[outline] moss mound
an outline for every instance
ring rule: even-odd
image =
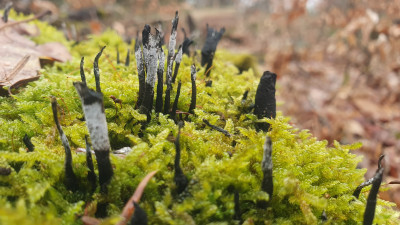
[[[71,61],[43,69],[39,80],[31,83],[12,97],[0,97],[0,167],[12,169],[10,175],[0,175],[0,224],[82,224],[80,217],[84,214],[93,216],[101,210],[98,203],[107,202],[105,224],[115,224],[123,207],[145,175],[154,170],[159,170],[146,189],[139,205],[147,212],[149,224],[362,224],[368,191],[367,187],[357,200],[351,194],[362,181],[365,170],[356,168],[360,158],[349,152],[361,145],[343,146],[336,142],[333,147],[328,147],[326,141],[319,141],[306,131],[300,131],[291,125],[288,118],[278,112],[275,119],[262,119],[271,125],[269,132],[257,131],[255,124],[260,121],[248,108],[254,101],[259,79],[251,69],[238,76],[239,70],[229,61],[228,53],[216,51],[211,78],[204,77],[205,69],[198,58],[183,56],[177,79],[182,82],[178,111],[187,112],[191,101],[191,87],[190,66],[194,63],[199,70],[197,74],[197,104],[194,114],[182,115],[186,120],[180,136],[181,156],[181,167],[189,181],[189,186],[183,193],[177,194],[174,179],[175,138],[178,133],[178,125],[167,115],[151,113],[151,120],[145,126],[146,116],[135,109],[139,86],[136,64],[133,56],[129,67],[116,63],[115,47],[119,49],[123,56],[130,47],[121,38],[110,30],[99,36],[93,36],[89,40],[74,45],[64,40],[58,40],[68,45],[74,57]],[[99,63],[105,111],[112,151],[125,147],[131,147],[130,153],[111,155],[114,174],[106,194],[101,194],[99,188],[92,192],[87,178],[88,171],[85,154],[74,150],[85,147],[85,137],[88,133],[79,97],[72,83],[80,80],[79,69],[80,59],[83,55],[87,59],[85,65],[88,87],[95,89],[95,83],[91,61],[103,45],[107,46]],[[60,122],[73,150],[73,169],[79,181],[78,191],[71,192],[64,184],[64,151],[52,115],[50,96],[56,96],[59,106]],[[261,190],[263,146],[267,135],[271,137],[273,145],[272,157],[274,193],[272,197]],[[374,224],[398,224],[399,213],[389,208],[395,204],[378,199]],[[42,35],[36,41],[51,40],[54,35],[61,38],[61,34],[41,22]],[[26,133],[32,140],[36,150],[28,152],[22,140]],[[205,125],[203,119],[228,131],[232,136],[225,135]],[[177,82],[172,86],[171,101],[176,97]],[[122,108],[109,97],[114,96],[122,101]],[[249,90],[247,100],[242,101],[243,92]],[[208,79],[212,79],[212,87],[205,86]],[[269,205],[259,204],[269,200]]]

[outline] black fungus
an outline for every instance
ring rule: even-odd
[[[220,29],[220,31],[217,31],[207,25],[207,35],[205,43],[201,51],[202,58],[201,59],[201,64],[202,66],[207,65],[205,74],[207,78],[210,74],[210,70],[212,66],[214,56],[218,43],[220,40],[225,31],[225,28]]]
[[[11,168],[0,167],[0,176],[6,176],[10,175],[12,171]]]
[[[125,62],[125,66],[128,67],[130,63],[130,51],[128,48]]]
[[[175,56],[175,64],[174,73],[172,79],[172,83],[175,83],[176,78],[178,73],[182,58],[182,46],[180,45],[178,49],[178,51]]]
[[[65,174],[65,183],[68,189],[73,191],[77,190],[78,186],[78,181],[73,171],[72,160],[72,156],[70,146],[67,138],[63,131],[58,119],[57,110],[57,102],[55,97],[52,97],[51,100],[53,115],[54,120],[62,142],[65,152],[65,160],[64,164]]]
[[[81,58],[80,67],[80,73],[82,84],[83,82],[86,86],[86,79],[84,69],[84,57]]]
[[[272,153],[272,143],[271,139],[267,135],[263,148],[263,154],[262,167],[263,177],[261,185],[261,190],[269,194],[269,200],[271,200],[273,193],[273,176],[272,171],[273,173]]]
[[[205,124],[213,129],[222,133],[226,136],[230,137],[231,135],[228,131],[224,130],[224,129],[214,125],[210,124],[208,120],[204,119],[203,120],[203,121]]]
[[[142,48],[141,48],[138,40],[136,40],[135,45],[135,55],[138,73],[139,87],[138,99],[135,108],[139,108],[141,105],[144,99],[145,91],[145,71],[143,57],[143,52]],[[145,28],[141,34],[146,33],[146,39],[148,40],[147,30],[146,32],[145,30],[147,29],[145,25]]]
[[[361,192],[363,188],[372,184],[375,180],[375,176],[373,177],[359,185],[355,190],[352,195],[358,199]],[[381,163],[381,162],[385,155],[381,155],[379,158],[378,163],[378,169],[377,171],[382,168]]]
[[[116,50],[116,55],[117,59],[115,60],[117,60],[117,64],[120,64],[120,55],[119,50],[117,45]]]
[[[255,104],[254,113],[259,119],[266,118],[276,118],[276,106],[275,91],[276,78],[277,78],[276,74],[272,73],[266,70],[260,80],[257,90],[255,98]],[[270,125],[264,122],[262,123],[257,123],[255,128],[265,131],[269,129]]]
[[[147,213],[140,207],[138,203],[134,202],[134,213],[131,219],[130,224],[135,225],[147,225],[148,223]]]
[[[8,20],[9,13],[13,5],[14,4],[10,1],[11,2],[8,2],[5,6],[2,19],[5,24],[6,22],[7,24]]]
[[[158,59],[159,63],[157,71],[157,88],[156,105],[155,110],[158,114],[159,113],[162,111],[163,103],[163,79],[165,60],[165,56],[164,52],[162,48],[161,33],[158,33],[158,37],[159,41],[158,46]]]
[[[23,142],[28,149],[28,152],[33,152],[34,150],[34,146],[31,141],[30,137],[26,134],[25,135],[23,138]]]
[[[181,81],[178,82],[177,92],[175,97],[175,101],[174,101],[170,116],[171,119],[176,120],[176,112],[178,104],[180,94],[181,86]]]
[[[179,129],[178,134],[175,141],[176,153],[175,157],[174,172],[174,181],[177,187],[177,193],[180,194],[185,190],[189,183],[187,178],[184,174],[180,165],[181,150],[180,147],[180,130],[182,126],[182,123],[179,124]]]
[[[373,180],[371,189],[367,199],[367,203],[366,208],[364,213],[364,217],[363,224],[366,225],[372,225],[375,214],[376,205],[377,201],[377,197],[382,180],[384,168],[380,168],[376,173]]]
[[[87,175],[87,179],[90,184],[92,189],[91,189],[93,193],[95,191],[97,182],[97,177],[95,173],[94,168],[92,157],[92,152],[91,154],[90,146],[88,141],[87,136],[85,136],[86,148],[86,160],[87,166],[89,170]]]
[[[113,171],[110,160],[109,156],[110,152],[110,142],[109,142],[107,125],[103,102],[103,94],[99,92],[96,92],[90,89],[84,84],[80,82],[73,82],[74,85],[80,97],[82,102],[82,106],[85,116],[86,124],[88,128],[92,143],[93,148],[95,152],[99,173],[99,182],[102,192],[107,192],[107,185],[110,181],[113,175]]]
[[[94,73],[96,85],[96,91],[101,93],[100,82],[99,66],[98,63],[99,59],[102,54],[103,51],[106,46],[103,46],[100,51],[96,56],[93,64]]]
[[[187,36],[186,32],[184,28],[182,28],[182,32],[184,33],[184,40],[182,44],[182,50],[183,54],[185,54],[189,56],[190,55],[189,46],[194,43],[193,40],[189,39]]]
[[[191,103],[189,107],[189,113],[190,113],[194,114],[194,110],[196,106],[197,91],[196,88],[196,68],[194,64],[191,67],[191,80],[192,90]]]

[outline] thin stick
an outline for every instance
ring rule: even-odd
[[[51,14],[51,12],[50,10],[46,10],[46,11],[40,13],[31,18],[25,19],[26,20],[15,21],[7,23],[3,24],[5,25],[0,26],[0,31],[8,27],[14,26],[20,24],[32,21],[40,18],[46,15]]]

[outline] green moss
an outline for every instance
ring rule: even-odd
[[[326,141],[319,141],[306,131],[300,131],[289,124],[289,119],[278,112],[276,119],[263,119],[270,123],[272,129],[268,132],[257,132],[254,125],[258,119],[251,113],[245,112],[242,100],[243,91],[250,89],[248,99],[254,99],[259,79],[250,69],[237,76],[239,70],[228,60],[223,59],[225,54],[217,52],[211,77],[213,87],[205,87],[204,70],[197,61],[184,56],[177,79],[183,81],[178,109],[185,112],[189,109],[191,94],[190,65],[194,63],[199,69],[197,79],[197,107],[181,131],[181,167],[191,183],[184,195],[176,195],[173,168],[175,148],[171,138],[177,135],[178,127],[168,116],[161,114],[157,116],[153,110],[151,122],[144,127],[141,123],[147,119],[134,108],[138,95],[138,79],[135,62],[128,67],[116,64],[115,48],[119,46],[121,53],[129,47],[111,30],[100,36],[93,36],[89,40],[70,47],[74,59],[66,63],[57,63],[52,67],[43,69],[41,78],[25,87],[12,97],[0,97],[0,166],[13,168],[9,176],[0,176],[0,224],[81,224],[79,217],[88,203],[95,205],[105,199],[110,203],[107,209],[110,218],[104,223],[113,224],[122,208],[144,176],[155,169],[159,171],[146,188],[140,204],[148,214],[151,224],[240,224],[234,220],[234,192],[239,193],[243,224],[313,224],[322,223],[320,217],[324,210],[328,218],[328,224],[358,224],[362,222],[368,191],[364,189],[358,201],[351,194],[362,181],[365,170],[355,168],[360,159],[350,152],[361,145],[344,146],[337,143],[329,147]],[[73,169],[79,180],[80,186],[77,192],[68,191],[63,183],[64,151],[52,117],[50,96],[56,96],[59,104],[60,122],[73,150],[85,146],[84,140],[88,132],[84,121],[80,100],[71,82],[80,81],[79,68],[80,56],[86,56],[85,66],[88,85],[93,89],[95,82],[92,73],[92,60],[100,47],[106,45],[105,56],[100,59],[101,87],[103,91],[106,116],[113,150],[127,146],[133,150],[123,157],[111,156],[114,172],[107,195],[100,195],[98,189],[92,194],[86,177],[88,170],[86,166],[85,155],[73,152]],[[262,175],[261,167],[262,147],[267,134],[271,137],[273,144],[273,154],[274,196],[269,196],[260,190]],[[398,224],[399,213],[391,209],[394,204],[379,199],[374,224]],[[62,36],[59,32],[41,22],[42,35],[35,40],[40,43]],[[233,136],[228,137],[204,125],[203,119],[228,130]],[[35,148],[35,152],[27,152],[21,138],[26,134],[31,137]],[[111,94],[122,100],[122,110],[110,98]],[[268,209],[259,206],[259,201],[271,199]],[[173,91],[171,99],[176,95]]]

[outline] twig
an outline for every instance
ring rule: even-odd
[[[34,16],[34,17],[18,21],[9,22],[4,24],[5,25],[0,26],[0,31],[8,27],[14,26],[20,24],[32,21],[40,18],[46,15],[51,14],[51,11],[47,10],[48,11],[45,11]]]

